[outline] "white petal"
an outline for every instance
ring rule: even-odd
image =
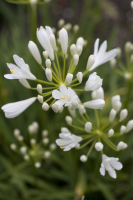
[[[116,175],[116,171],[114,170],[112,171],[108,171],[109,175],[113,178],[114,178],[118,177]]]
[[[99,171],[100,171],[101,175],[105,176],[105,167],[101,167]]]
[[[6,78],[9,79],[14,79],[12,76],[12,74],[7,74],[3,76]]]
[[[89,101],[84,103],[83,105],[88,108],[96,109],[100,109],[104,107],[105,103],[106,102],[102,99],[97,99],[95,100]]]
[[[13,58],[16,64],[21,68],[26,67],[25,64],[24,60],[17,55],[13,55]]]
[[[109,162],[111,163],[111,166],[117,170],[121,170],[123,166],[120,162],[116,161],[117,162],[114,161]]]
[[[60,99],[63,95],[61,92],[57,90],[53,90],[52,94],[53,98],[58,99]]]
[[[66,87],[63,85],[61,85],[60,88],[61,93],[65,95],[67,95],[68,91]]]
[[[25,79],[19,79],[19,82],[25,87],[29,89],[31,88],[31,87],[27,80]]]
[[[55,104],[57,104],[59,106],[63,106],[65,104],[65,100],[62,99],[55,102]]]
[[[99,40],[99,38],[97,38],[94,44],[94,54],[95,58],[98,52]]]

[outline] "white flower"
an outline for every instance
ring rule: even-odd
[[[61,149],[64,149],[64,151],[68,151],[73,148],[81,141],[82,141],[82,138],[70,133],[60,133],[59,136],[61,139],[57,139],[56,142],[58,146],[60,146]]]
[[[52,29],[50,27],[46,26],[46,31],[41,25],[40,29],[37,29],[37,37],[39,41],[43,48],[47,51],[49,56],[51,60],[54,60],[54,51],[51,44],[50,39],[51,38],[49,38],[52,33],[53,35]]]
[[[33,103],[35,102],[36,98],[37,97],[34,97],[24,100],[13,103],[9,103],[1,107],[3,108],[0,108],[4,111],[6,119],[7,118],[13,118],[19,115],[25,110]]]
[[[7,65],[11,72],[11,74],[8,74],[4,75],[5,78],[10,79],[26,79],[35,80],[36,78],[29,70],[23,59],[16,55],[14,55],[13,58],[16,64],[16,65],[9,63],[7,63]]]
[[[98,99],[94,100],[86,102],[83,104],[84,106],[85,107],[93,109],[100,109],[104,107],[105,103],[106,102],[102,99]]]
[[[98,51],[99,43],[99,39],[96,39],[94,46],[94,50],[95,62],[91,68],[90,69],[91,72],[93,70],[100,65],[102,65],[102,64],[107,62],[113,59],[117,54],[117,49],[110,50],[109,52],[106,52],[107,46],[107,41],[104,41],[101,45]]]
[[[93,91],[91,95],[92,95],[92,99],[94,100],[95,99],[104,99],[104,91],[102,87],[101,86],[98,90],[94,91]]]
[[[102,85],[102,81],[103,81],[100,77],[96,75],[96,72],[94,72],[94,73],[90,75],[87,82],[86,81],[85,90],[88,91],[94,91],[99,89]]]
[[[61,85],[60,87],[60,91],[56,90],[53,90],[52,94],[53,98],[58,99],[60,99],[54,103],[58,104],[57,105],[61,106],[66,105],[64,106],[68,106],[78,98],[78,97],[75,93],[69,86],[68,90],[65,86]]]
[[[66,52],[67,54],[68,42],[68,35],[67,31],[63,28],[59,31],[59,36],[62,49],[62,50],[65,56]]]
[[[29,51],[30,51],[32,55],[35,59],[41,66],[42,62],[42,61],[39,50],[37,46],[33,41],[29,41],[28,45]]]
[[[120,141],[117,146],[117,151],[123,150],[127,148],[129,146],[127,144],[122,141]]]
[[[101,175],[105,176],[103,175],[105,175],[105,170],[108,171],[109,175],[113,178],[116,178],[116,173],[115,169],[117,170],[121,170],[123,166],[122,165],[118,160],[120,159],[112,157],[107,157],[107,156],[103,154],[102,157],[102,161],[100,171]]]

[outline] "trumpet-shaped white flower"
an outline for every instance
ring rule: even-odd
[[[67,31],[63,28],[59,31],[59,36],[62,49],[64,56],[67,52],[68,44],[68,35]]]
[[[20,101],[13,103],[9,103],[1,107],[3,108],[0,108],[4,111],[6,119],[7,118],[13,118],[19,115],[25,110],[33,103],[35,102],[36,98],[37,97],[33,97],[26,100]]]
[[[76,94],[69,86],[68,90],[65,86],[61,85],[60,87],[60,91],[56,90],[53,90],[52,94],[53,98],[58,99],[60,99],[55,102],[55,103],[60,106],[64,106],[62,105],[68,106],[75,101],[78,97]]]
[[[82,138],[73,134],[69,133],[60,133],[59,135],[60,139],[57,139],[56,142],[57,145],[60,146],[61,149],[63,149],[63,151],[68,151],[73,148],[81,141],[82,141]]]
[[[107,156],[103,154],[102,157],[102,161],[100,171],[101,175],[105,176],[103,175],[105,175],[105,170],[108,171],[109,175],[113,178],[116,178],[116,173],[115,169],[117,170],[121,170],[123,166],[118,160],[119,160],[118,158],[110,157]]]
[[[105,103],[106,102],[102,99],[98,99],[94,100],[86,102],[83,104],[84,106],[85,107],[93,109],[100,109],[104,107]]]
[[[94,46],[94,50],[95,62],[91,68],[90,67],[90,71],[94,70],[94,69],[100,65],[101,65],[113,59],[117,54],[117,49],[110,50],[109,52],[106,52],[107,46],[107,41],[104,41],[101,45],[98,51],[99,43],[99,39],[96,39]]]
[[[51,44],[50,39],[51,38],[49,38],[52,33],[53,35],[53,32],[51,28],[47,26],[46,25],[46,29],[44,29],[41,25],[40,29],[37,29],[37,37],[39,41],[43,48],[47,51],[49,56],[51,60],[54,60],[54,51]]]
[[[9,63],[7,63],[7,65],[10,70],[11,74],[8,74],[4,75],[5,78],[10,79],[26,79],[35,80],[36,78],[29,70],[23,59],[16,55],[14,55],[13,58],[16,64],[16,65]]]
[[[103,81],[100,77],[96,75],[96,72],[94,72],[94,73],[90,75],[87,82],[86,81],[85,90],[88,91],[94,91],[99,89],[102,85],[102,81]]]

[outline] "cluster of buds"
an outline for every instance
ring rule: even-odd
[[[128,121],[128,123],[124,122],[128,114],[128,113],[127,109],[121,109],[122,105],[120,97],[120,95],[116,95],[111,98],[111,102],[112,108],[108,117],[107,121],[103,120],[106,118],[102,117],[102,113],[104,109],[94,110],[95,116],[95,121],[93,121],[91,116],[89,116],[85,109],[83,105],[82,106],[82,112],[78,107],[79,113],[78,115],[75,110],[75,115],[70,116],[66,116],[65,120],[69,126],[76,129],[80,131],[80,134],[75,135],[71,133],[71,131],[66,128],[65,127],[61,128],[61,132],[59,135],[60,138],[56,140],[57,145],[64,151],[67,151],[75,147],[77,149],[81,149],[87,146],[88,150],[87,154],[80,157],[81,162],[86,162],[93,148],[95,148],[96,151],[100,151],[102,155],[102,164],[100,169],[100,173],[105,176],[105,169],[106,169],[111,177],[116,178],[116,174],[114,169],[120,170],[122,167],[122,163],[118,162],[118,158],[107,157],[104,153],[104,146],[105,144],[112,148],[114,151],[118,151],[126,149],[129,146],[121,140],[116,146],[111,140],[111,138],[115,137],[119,137],[124,134],[126,134],[132,130],[133,128],[133,120]],[[101,87],[97,90],[92,92],[92,98],[96,100],[100,98],[104,99],[104,92],[102,88]],[[86,142],[81,145],[80,147],[80,144],[84,141]],[[78,122],[78,126],[76,125]],[[80,113],[80,118],[79,116]],[[81,134],[84,133],[86,134]]]
[[[50,158],[51,154],[51,152],[55,150],[56,148],[56,144],[54,143],[50,144],[48,148],[48,144],[49,144],[48,132],[47,130],[43,130],[42,133],[42,137],[40,141],[38,143],[37,139],[37,135],[39,127],[38,123],[37,122],[33,122],[32,124],[28,126],[29,140],[29,146],[26,142],[25,144],[24,138],[21,134],[19,129],[15,129],[14,131],[14,135],[19,144],[20,145],[18,145],[14,143],[10,144],[10,146],[11,150],[17,153],[22,155],[24,160],[27,161],[31,162],[29,163],[34,163],[34,166],[37,168],[39,168],[41,165],[42,160],[44,159],[46,160]]]

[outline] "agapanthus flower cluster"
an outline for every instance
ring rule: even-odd
[[[29,162],[30,163],[34,164],[35,167],[38,168],[41,166],[42,160],[46,160],[51,158],[50,157],[52,153],[56,148],[56,144],[54,143],[49,144],[48,131],[49,130],[43,130],[41,139],[38,142],[37,136],[39,125],[37,122],[33,122],[32,124],[28,126],[29,140],[28,142],[25,142],[25,140],[21,133],[19,129],[15,129],[14,132],[13,131],[15,137],[18,142],[10,144],[10,146],[11,150],[17,153],[22,155],[24,160]]]
[[[120,139],[119,144],[115,144],[111,141],[113,137],[120,137],[124,134],[126,134],[133,129],[133,120],[125,122],[128,115],[128,109],[121,109],[122,105],[120,95],[116,95],[111,98],[111,102],[112,110],[111,108],[108,118],[101,114],[104,113],[104,108],[99,110],[94,109],[95,118],[91,117],[83,105],[80,105],[78,108],[79,113],[75,110],[72,116],[66,116],[65,120],[69,126],[73,128],[78,130],[78,134],[76,135],[72,133],[68,128],[64,127],[61,128],[61,132],[59,135],[59,139],[56,140],[57,145],[64,151],[67,151],[75,147],[79,149],[86,147],[88,148],[88,152],[80,157],[81,162],[86,162],[92,150],[100,151],[102,155],[102,162],[100,170],[101,175],[105,176],[105,171],[107,171],[111,177],[116,178],[116,174],[115,170],[119,170],[122,168],[122,164],[118,160],[118,158],[110,157],[104,154],[104,146],[107,145],[115,151],[125,150],[129,146]],[[92,99],[96,100],[99,99],[104,99],[104,92],[101,86],[99,89],[92,92]]]
[[[31,71],[32,71],[31,67],[25,63],[25,61],[17,55],[14,55],[13,57],[15,64],[8,63],[7,65],[11,73],[5,75],[5,78],[10,79],[18,79],[21,84],[28,89],[35,90],[39,93],[36,97],[31,97],[31,98],[13,103],[6,104],[2,108],[7,118],[14,118],[20,114],[32,104],[37,100],[42,104],[42,109],[47,112],[51,106],[53,111],[57,113],[61,113],[64,107],[68,107],[69,111],[71,112],[78,107],[83,106],[87,108],[98,109],[102,109],[105,103],[103,99],[98,99],[81,103],[77,93],[83,91],[88,95],[88,91],[95,91],[99,89],[102,85],[102,79],[94,72],[88,76],[88,79],[86,83],[83,87],[83,89],[77,88],[82,83],[83,77],[99,66],[108,61],[113,59],[117,53],[116,49],[106,52],[108,42],[104,41],[99,48],[99,39],[96,40],[94,46],[94,53],[89,56],[86,66],[86,70],[82,71],[83,66],[80,67],[81,71],[75,74],[75,71],[79,61],[81,53],[82,53],[84,44],[84,40],[81,36],[77,39],[76,44],[70,44],[69,38],[67,30],[63,28],[59,30],[57,40],[55,35],[52,30],[49,26],[43,27],[37,28],[37,37],[39,42],[44,49],[43,55],[45,59],[45,66],[44,66],[41,55],[37,46],[33,41],[29,41],[28,47],[31,53],[36,61],[40,66],[44,72],[47,80],[41,80],[36,77]],[[32,87],[27,80],[31,80],[38,83],[35,89]]]

